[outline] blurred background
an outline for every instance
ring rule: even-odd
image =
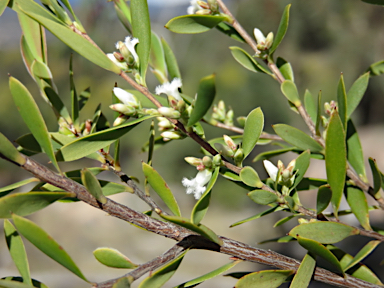
[[[370,5],[356,0],[327,0],[319,1],[297,0],[227,0],[228,7],[250,34],[256,26],[266,34],[270,31],[276,32],[284,7],[292,2],[289,30],[274,56],[282,57],[292,64],[296,83],[302,96],[306,88],[315,96],[321,89],[324,101],[335,99],[340,73],[344,75],[347,91],[355,80],[373,63],[384,59],[383,7]],[[277,82],[265,75],[252,73],[238,64],[231,55],[229,46],[239,46],[251,53],[250,49],[213,29],[205,34],[189,35],[174,34],[163,27],[170,18],[186,14],[189,0],[148,0],[153,30],[170,44],[179,62],[185,94],[193,96],[202,77],[216,72],[217,88],[217,102],[221,99],[235,111],[235,117],[245,116],[253,109],[260,106],[265,114],[265,131],[272,132],[271,124],[285,123],[307,130],[299,116],[290,110]],[[128,272],[101,266],[92,255],[92,250],[105,246],[118,249],[136,263],[144,263],[170,248],[175,242],[141,230],[81,203],[72,204],[56,203],[29,217],[49,233],[66,249],[89,280],[97,282],[120,276]],[[246,191],[225,179],[219,179],[214,189],[209,211],[203,223],[219,234],[265,249],[271,249],[301,260],[305,252],[297,243],[275,244],[257,244],[261,241],[285,235],[296,224],[295,220],[273,229],[272,224],[289,214],[281,212],[232,228],[227,228],[233,223],[267,209],[252,202],[246,195]],[[0,116],[0,131],[13,141],[29,131],[20,117],[9,92],[7,74],[12,75],[24,83],[35,97],[50,130],[56,132],[57,126],[53,112],[39,95],[37,87],[27,72],[21,59],[19,45],[21,33],[15,13],[8,8],[0,19],[0,87],[1,95]],[[186,195],[181,183],[183,177],[193,178],[197,171],[183,160],[187,156],[202,157],[199,147],[192,140],[186,139],[181,142],[173,141],[155,152],[153,165],[168,183],[181,207],[183,216],[188,217],[195,201],[192,195]],[[384,86],[383,77],[372,77],[367,92],[353,117],[363,143],[366,158],[376,158],[380,169],[384,170],[384,156],[381,152],[384,142],[383,128]],[[72,1],[76,12],[89,34],[105,52],[114,52],[116,42],[125,38],[127,34],[115,15],[113,4],[106,1]],[[130,89],[118,76],[103,70],[74,53],[74,66],[75,80],[78,92],[90,87],[92,96],[82,112],[83,119],[91,118],[98,104],[102,102],[103,112],[112,124],[113,114],[108,107],[111,102],[111,91],[117,81],[119,87]],[[30,262],[32,276],[50,287],[90,287],[25,241]],[[210,271],[230,261],[227,256],[205,251],[191,251],[186,256],[180,268],[165,287],[171,287]],[[142,184],[141,160],[146,161],[148,155],[140,151],[148,136],[149,123],[143,123],[122,138],[121,164],[124,172],[140,179]],[[71,50],[48,32],[49,64],[61,97],[68,107],[70,103],[68,69]],[[0,188],[31,176],[27,173],[0,159]],[[0,277],[19,274],[9,256],[4,240],[0,237]],[[354,255],[369,240],[355,235],[338,244],[345,251]],[[380,276],[384,276],[384,269],[379,265],[384,251],[381,246],[364,262]],[[149,209],[132,195],[122,194],[111,197],[138,211]],[[231,287],[237,282],[233,278],[219,277],[199,287]],[[260,163],[251,163],[252,158],[262,151],[275,149],[269,146],[258,146],[245,164],[254,166],[262,176],[266,176]],[[64,171],[99,165],[91,160],[66,163],[62,166]],[[317,161],[312,164],[307,176],[325,177],[324,163]],[[203,125],[208,139],[234,133]],[[230,271],[253,271],[267,268],[257,264],[242,263]],[[316,197],[315,191],[303,192],[303,204],[314,209]],[[371,212],[373,226],[384,229],[381,213]],[[152,75],[148,75],[148,86],[152,92],[158,84]],[[103,172],[99,178],[120,182],[110,172]],[[280,157],[286,164],[297,155],[289,154]],[[36,160],[49,166],[47,158],[37,155]],[[327,287],[323,284],[313,283],[310,287]],[[346,222],[354,220],[345,218]]]

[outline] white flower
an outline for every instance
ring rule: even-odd
[[[204,9],[199,5],[198,6],[197,0],[191,0],[190,3],[190,5],[187,9],[187,13],[190,14],[195,14],[196,12],[196,11]]]
[[[119,62],[113,54],[114,53],[107,53],[107,57],[116,65],[120,68],[127,71],[128,67],[127,63],[123,62]]]
[[[211,178],[212,174],[212,172],[207,169],[198,172],[195,178],[191,179],[183,178],[182,183],[187,189],[186,192],[188,194],[194,194],[195,199],[200,199],[200,198],[205,191],[206,189],[205,185],[208,183]]]
[[[279,169],[271,162],[267,160],[264,160],[263,163],[266,170],[268,174],[273,181],[276,181],[277,175]]]
[[[177,78],[174,78],[171,83],[167,82],[164,83],[164,84],[157,86],[155,91],[157,95],[160,95],[162,93],[169,95],[167,96],[172,96],[177,100],[182,100],[182,99],[178,90],[182,85],[181,79]]]
[[[130,37],[132,36],[127,36],[125,39],[124,43],[126,47],[129,51],[131,54],[136,64],[137,63],[138,63],[139,58],[137,54],[135,49],[135,45],[139,43],[139,40],[136,38]],[[120,49],[121,51],[120,42],[116,43],[116,49]]]
[[[261,44],[264,45],[266,40],[266,39],[263,33],[257,28],[255,28],[254,31],[254,35],[257,42],[257,44]]]
[[[113,88],[113,92],[118,99],[124,104],[132,107],[137,108],[140,106],[140,102],[138,101],[134,95],[118,87]]]

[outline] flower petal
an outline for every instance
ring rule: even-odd
[[[273,181],[276,181],[277,174],[279,169],[271,162],[268,160],[264,160],[263,163],[266,170],[268,174]]]

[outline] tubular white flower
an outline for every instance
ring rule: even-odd
[[[257,44],[265,44],[266,39],[263,33],[257,28],[255,28],[254,31],[254,35],[257,42]]]
[[[137,54],[135,49],[135,45],[139,43],[139,40],[137,38],[133,38],[133,37],[128,36],[125,38],[125,42],[124,42],[126,46],[132,55],[136,63],[138,63],[139,58]]]
[[[195,178],[191,179],[183,178],[182,182],[183,186],[187,188],[186,191],[187,194],[194,194],[194,196],[196,200],[200,199],[200,198],[205,191],[206,189],[205,185],[208,183],[211,178],[212,174],[212,172],[207,169],[198,172]]]
[[[177,78],[174,78],[171,83],[167,82],[166,82],[161,85],[157,86],[155,91],[157,95],[160,95],[162,93],[172,96],[177,100],[182,100],[182,99],[178,90],[182,85],[181,79]]]
[[[279,169],[271,162],[268,160],[264,160],[263,163],[266,170],[268,174],[273,181],[276,181],[277,174]]]
[[[137,108],[140,106],[140,102],[138,101],[134,95],[118,87],[114,87],[116,88],[113,88],[113,92],[118,99],[124,104],[132,107]]]

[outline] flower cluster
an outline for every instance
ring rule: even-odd
[[[215,104],[214,103],[212,117],[213,122],[217,121],[218,122],[224,123],[224,124],[229,126],[233,126],[233,122],[234,112],[231,108],[227,111],[224,101],[220,100],[217,105]]]
[[[228,135],[223,135],[223,139],[225,144],[217,143],[214,144],[219,153],[225,157],[229,157],[234,159],[236,166],[241,166],[241,164],[244,158],[244,154],[243,149],[236,144],[231,137],[227,136]]]
[[[126,37],[124,42],[118,41],[115,46],[120,52],[107,53],[108,58],[124,71],[128,71],[129,73],[133,69],[137,69],[139,65],[139,58],[136,52],[135,47],[139,42],[138,38],[134,38],[130,36]]]
[[[267,37],[265,37],[263,33],[257,28],[254,29],[254,34],[257,44],[257,49],[259,50],[256,54],[257,57],[264,59],[266,59],[268,55],[268,51],[271,47],[272,46],[274,37],[273,32],[268,33]]]
[[[219,14],[219,8],[217,3],[216,0],[208,0],[207,2],[203,1],[195,0],[190,0],[190,5],[187,9],[187,13],[190,14],[209,15]]]
[[[295,167],[296,163],[296,158],[289,163],[287,167],[285,167],[283,163],[279,160],[276,167],[273,163],[268,160],[264,160],[263,163],[266,170],[270,178],[277,184],[281,185],[282,187],[282,193],[284,194],[288,194],[289,192],[289,188],[293,186],[295,180],[296,172],[294,172]]]

